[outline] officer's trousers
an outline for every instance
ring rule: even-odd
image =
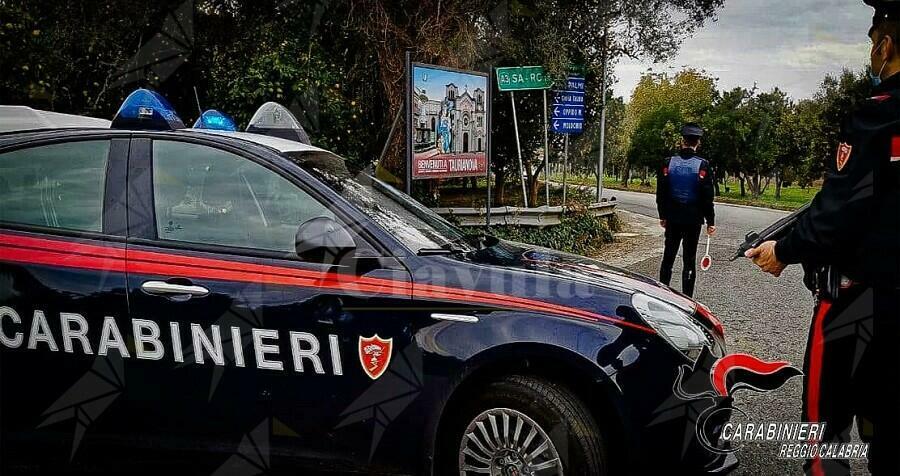
[[[835,302],[824,299],[818,301],[811,326],[804,367],[803,421],[826,423],[825,432],[821,443],[849,443],[852,424],[855,418],[860,438],[870,444],[867,456],[869,470],[875,475],[900,474],[900,456],[897,436],[900,431],[900,391],[900,326],[900,292],[895,289],[875,289],[864,285],[843,289]],[[850,474],[850,461],[845,459],[814,458],[806,461],[804,468],[810,475]]]
[[[683,244],[683,260],[682,283],[683,293],[689,296],[693,295],[696,276],[696,255],[701,228],[701,224],[689,224],[667,223],[665,231],[665,247],[660,272],[660,281],[669,286],[672,275],[672,270],[679,248]]]

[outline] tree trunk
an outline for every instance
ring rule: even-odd
[[[775,197],[776,201],[781,199],[781,194],[783,179],[781,174],[777,172],[775,179]]]
[[[538,199],[538,194],[541,174],[543,173],[544,167],[544,163],[543,161],[534,169],[532,169],[530,164],[526,166],[526,174],[527,178],[526,182],[528,193],[528,200],[529,206],[533,208],[539,206]]]
[[[714,168],[712,171],[714,180],[713,185],[714,183],[714,192],[715,196],[719,196],[721,195],[720,188],[720,180],[719,175],[717,169]]]
[[[538,179],[539,175],[536,174],[527,180],[528,196],[529,196],[528,201],[530,207],[532,208],[540,206],[538,202],[538,191],[540,182]]]
[[[739,175],[740,187],[740,195],[742,198],[746,197],[745,178],[746,177],[742,174]]]
[[[758,173],[751,176],[750,175],[749,182],[752,199],[757,199],[760,197],[761,185],[761,177]]]
[[[494,173],[495,180],[494,187],[494,193],[492,198],[494,202],[494,206],[501,206],[505,205],[506,179],[506,175],[505,171],[501,170]]]

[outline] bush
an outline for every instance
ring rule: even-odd
[[[618,229],[619,223],[615,216],[611,217],[608,224],[606,218],[593,216],[585,208],[569,209],[559,225],[548,226],[543,228],[516,226],[495,226],[491,228],[492,234],[500,238],[582,255],[593,255],[606,243],[613,242],[613,232]]]

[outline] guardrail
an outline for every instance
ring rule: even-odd
[[[505,206],[507,207],[491,207],[491,225],[509,225],[543,227],[560,224],[563,211],[563,207],[559,206],[528,208]],[[485,226],[485,208],[475,208],[451,207],[449,208],[433,208],[433,211],[446,218],[452,218],[462,226]],[[615,213],[616,201],[612,200],[589,205],[588,210],[591,214],[601,217],[607,217]]]

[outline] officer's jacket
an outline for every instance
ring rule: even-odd
[[[714,194],[713,178],[707,161],[699,157],[690,149],[683,149],[679,155],[667,159],[659,171],[657,179],[657,193],[656,200],[660,219],[677,224],[701,224],[705,221],[709,225],[715,225],[715,218],[713,202]]]
[[[900,178],[900,73],[887,80],[875,90],[874,96],[865,101],[842,124],[840,141],[835,157],[828,161],[823,188],[813,200],[809,209],[799,217],[792,230],[776,243],[776,257],[783,262],[835,266],[844,275],[854,280],[874,285],[900,285]]]

